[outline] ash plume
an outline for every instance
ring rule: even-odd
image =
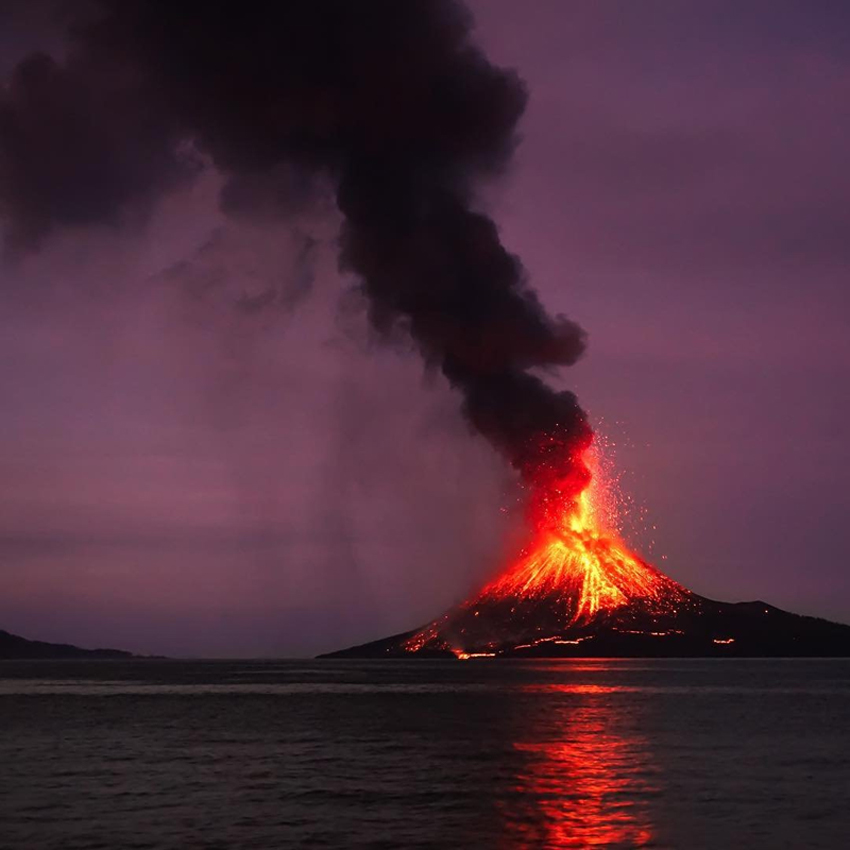
[[[588,422],[572,393],[554,391],[529,370],[574,364],[586,345],[582,330],[566,318],[548,316],[527,282],[522,265],[501,243],[495,223],[475,207],[475,187],[508,166],[527,97],[515,73],[492,66],[471,41],[472,20],[463,6],[449,0],[318,0],[238,3],[231,0],[172,3],[155,0],[107,0],[82,9],[64,60],[34,54],[18,65],[0,96],[0,211],[7,224],[7,250],[13,254],[36,250],[55,228],[93,224],[116,226],[142,220],[158,197],[191,179],[209,162],[227,178],[221,205],[230,214],[250,212],[253,204],[269,206],[269,194],[255,190],[284,172],[292,195],[309,194],[329,178],[344,219],[340,236],[340,266],[357,276],[367,297],[372,325],[382,334],[408,333],[428,364],[439,369],[462,395],[465,417],[529,480],[554,459],[579,490],[587,476],[579,454],[591,439]],[[279,197],[282,214],[299,197]]]

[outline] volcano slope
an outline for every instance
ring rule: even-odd
[[[662,612],[641,600],[634,600],[614,610],[601,612],[586,621],[562,627],[557,624],[558,599],[551,598],[536,600],[505,600],[489,605],[466,605],[424,628],[327,654],[327,658],[446,658],[677,657],[850,657],[850,626],[787,612],[760,601],[728,603],[711,600],[686,591],[676,608]]]
[[[850,656],[850,626],[786,612],[761,601],[734,603],[719,602],[695,594],[631,552],[616,533],[600,530],[599,512],[590,489],[564,513],[562,521],[541,528],[513,566],[483,588],[476,596],[418,630],[328,654],[334,658],[438,657],[715,657]]]

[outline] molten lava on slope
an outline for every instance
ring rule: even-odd
[[[449,650],[460,656],[529,648],[546,643],[573,647],[586,639],[589,626],[603,620],[618,620],[629,626],[637,611],[645,618],[661,621],[675,615],[680,608],[695,604],[693,594],[632,553],[611,525],[612,508],[609,489],[602,477],[598,453],[587,449],[581,461],[591,474],[582,480],[590,484],[576,492],[574,475],[565,481],[547,470],[531,495],[529,517],[532,539],[512,564],[471,599],[414,634],[405,644],[407,651]]]

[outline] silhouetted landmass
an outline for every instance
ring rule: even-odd
[[[515,615],[501,618],[498,611],[481,611],[479,617],[487,622],[487,631],[476,634],[474,645],[470,645],[467,635],[458,635],[458,646],[464,646],[467,654],[506,658],[614,657],[850,657],[850,626],[812,617],[793,614],[759,601],[738,603],[717,602],[693,594],[689,603],[668,614],[649,613],[639,605],[628,605],[554,634],[543,624],[536,636],[529,633],[527,619],[521,637],[515,630]],[[453,657],[457,652],[427,648],[412,652],[407,643],[419,632],[413,631],[320,656],[326,658],[418,658]]]
[[[447,650],[434,650],[426,649],[413,653],[403,648],[405,642],[417,634],[418,630],[411,631],[337,651],[320,655],[317,658],[374,658],[397,657],[438,658],[455,658],[454,654]]]
[[[132,653],[114,649],[84,649],[70,644],[57,644],[30,640],[0,629],[0,659],[54,659],[77,658],[132,658]]]

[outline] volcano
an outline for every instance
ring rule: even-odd
[[[452,657],[462,659],[503,657],[719,657],[850,656],[850,626],[786,612],[760,601],[737,603],[718,602],[693,593],[632,552],[615,528],[612,490],[601,471],[600,453],[590,447],[580,459],[571,458],[568,477],[544,467],[529,495],[530,540],[509,567],[468,600],[420,629],[322,656],[338,658]],[[587,472],[576,477],[575,468]]]

